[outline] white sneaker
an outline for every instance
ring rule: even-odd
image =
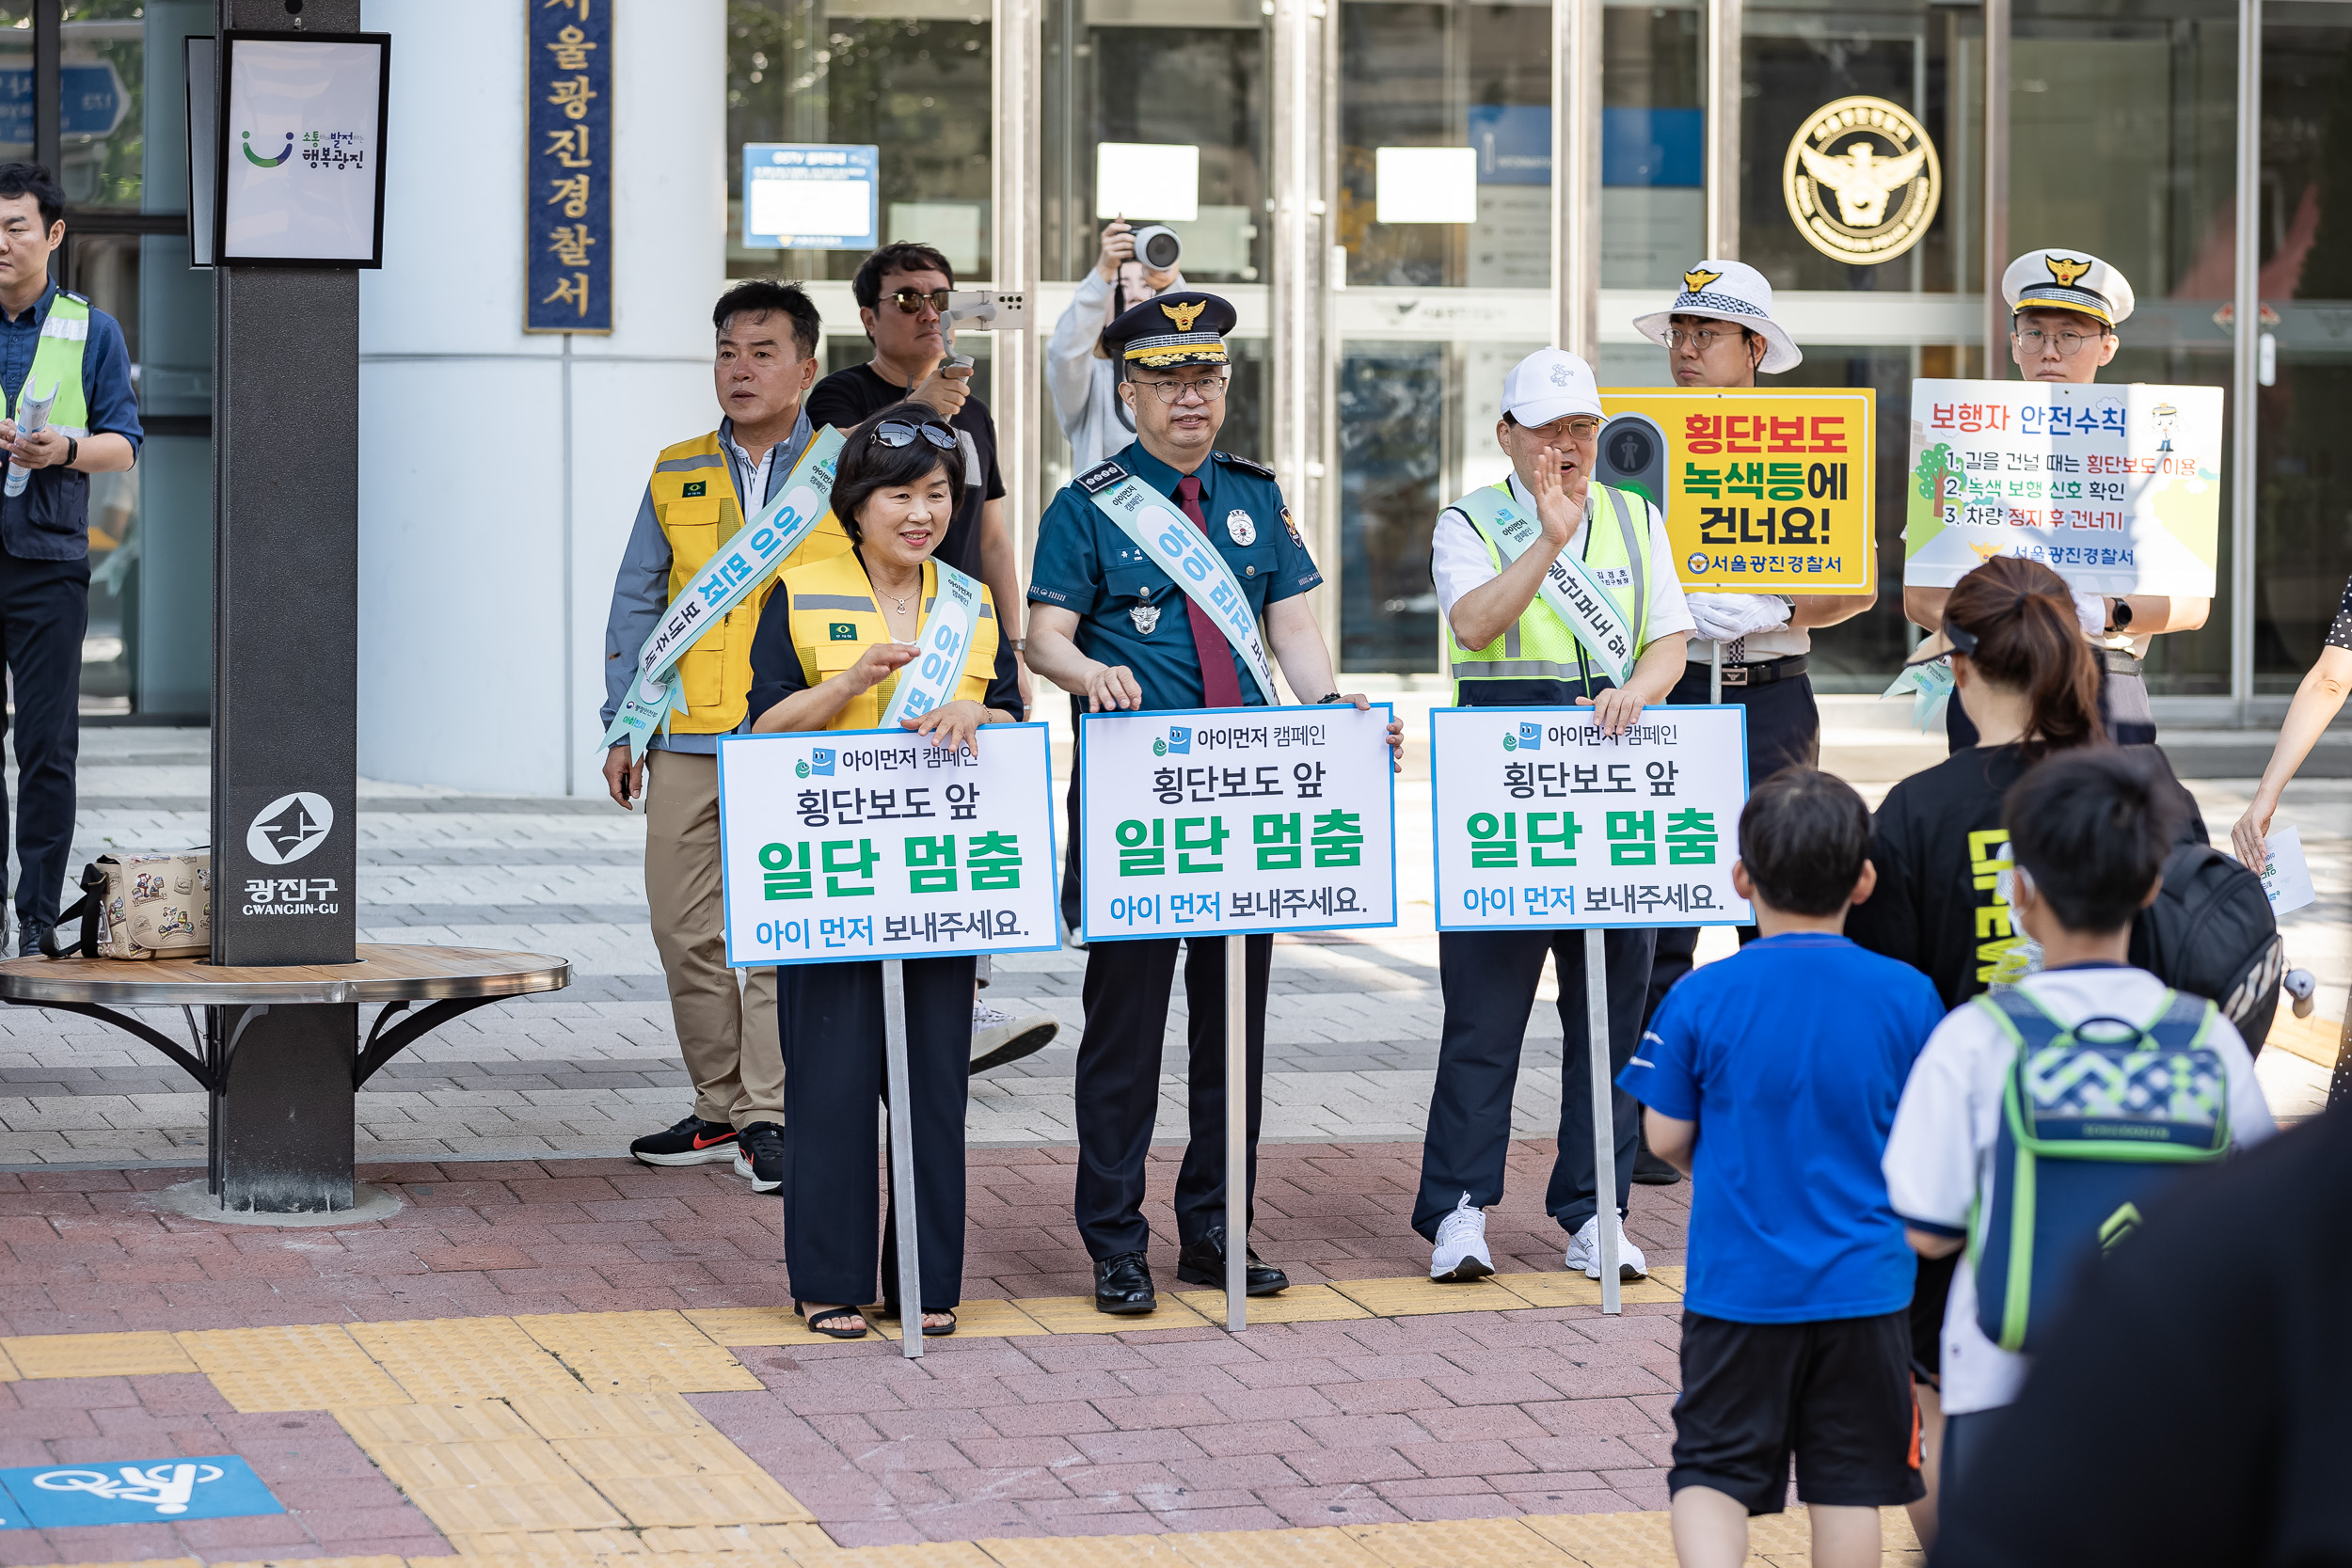
[[[1469,1282],[1493,1275],[1495,1271],[1485,1238],[1486,1215],[1482,1209],[1472,1206],[1469,1193],[1464,1192],[1456,1207],[1440,1221],[1430,1264],[1430,1279],[1442,1282]]]
[[[975,1003],[973,1016],[970,1074],[975,1075],[1026,1056],[1045,1048],[1058,1034],[1059,1022],[1052,1014],[1030,1006],[1012,1014],[989,1005]]]
[[[1589,1278],[1597,1280],[1601,1277],[1597,1216],[1588,1219],[1570,1240],[1565,1250],[1565,1264],[1568,1270],[1583,1272]],[[1621,1219],[1611,1216],[1617,1227],[1616,1241],[1620,1277],[1624,1282],[1646,1277],[1645,1257],[1625,1235]]]

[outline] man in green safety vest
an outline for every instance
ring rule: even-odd
[[[1591,368],[1578,356],[1547,347],[1520,361],[1506,376],[1497,438],[1513,469],[1504,483],[1475,491],[1440,514],[1433,534],[1433,569],[1447,661],[1459,705],[1587,707],[1607,734],[1624,734],[1646,705],[1661,703],[1683,672],[1685,643],[1694,626],[1675,574],[1663,519],[1644,497],[1592,482],[1602,411]],[[1432,1279],[1470,1280],[1494,1272],[1484,1236],[1485,1207],[1502,1200],[1519,1053],[1547,952],[1554,958],[1565,1042],[1560,1132],[1546,1207],[1569,1236],[1565,1265],[1599,1278],[1599,1224],[1617,1225],[1620,1271],[1629,1279],[1645,1274],[1645,1259],[1621,1233],[1636,1145],[1635,1103],[1614,1093],[1616,1189],[1604,1213],[1596,1190],[1582,936],[1572,931],[1440,932],[1440,977],[1446,1011],[1413,1225],[1433,1244]],[[1605,940],[1612,1075],[1624,1069],[1638,1043],[1655,932],[1648,929],[1610,929]],[[1510,560],[1498,540],[1526,537],[1529,519],[1540,531]],[[1545,594],[1546,581],[1565,571],[1576,592]],[[1630,666],[1621,685],[1603,671],[1616,662]]]
[[[19,953],[32,954],[57,916],[74,824],[80,672],[88,616],[89,474],[131,469],[143,436],[123,334],[114,318],[52,281],[49,261],[64,239],[63,192],[48,170],[35,164],[0,164],[0,393],[6,400],[0,436],[9,473],[0,509],[0,639],[12,685],[18,764],[16,911]]]

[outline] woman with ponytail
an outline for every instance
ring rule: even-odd
[[[1944,601],[1942,630],[1919,647],[1911,663],[1947,657],[1954,676],[1954,696],[1978,734],[1976,744],[1894,785],[1875,816],[1871,858],[1878,880],[1871,897],[1850,911],[1845,933],[1859,945],[1917,967],[1934,983],[1947,1009],[2026,972],[2026,936],[2011,916],[2008,893],[2011,858],[2002,813],[2009,788],[2046,754],[2109,742],[2099,713],[2100,654],[2084,640],[2070,590],[2049,566],[2018,557],[1995,557],[1963,577]],[[1928,1497],[1909,1506],[1923,1540],[1931,1535],[1941,1435],[1939,1379],[1946,1299],[1959,1254],[1920,1262],[1911,1319]],[[2156,752],[2163,781],[2187,800]]]

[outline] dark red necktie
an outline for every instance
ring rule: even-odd
[[[1205,707],[1238,707],[1244,704],[1232,646],[1210,614],[1188,594],[1184,594],[1190,627],[1202,674]],[[1188,474],[1180,479],[1176,497],[1184,513],[1207,539],[1209,530],[1200,504],[1201,486],[1197,477]]]

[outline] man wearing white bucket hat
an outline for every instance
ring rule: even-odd
[[[2002,293],[2012,312],[2011,358],[2027,381],[2090,384],[2114,357],[2121,344],[2117,329],[2135,311],[2136,296],[2124,274],[2086,250],[2043,248],[2018,257],[2002,275]],[[2122,745],[2154,744],[2156,733],[2140,666],[2153,635],[2201,628],[2210,611],[2210,598],[2141,594],[2112,596],[2075,593],[2078,619],[2102,658],[2101,713],[2110,738]],[[1941,630],[1947,589],[1905,586],[1903,601],[1906,617],[1931,633]],[[1975,745],[1977,733],[1958,703],[1945,708],[1952,751]]]
[[[1745,708],[1749,776],[1755,784],[1789,766],[1815,767],[1820,757],[1820,718],[1808,674],[1811,631],[1857,616],[1875,604],[1875,593],[1796,595],[1692,593],[1687,598],[1698,634],[1686,647],[1686,666],[1667,701],[1687,705],[1710,702],[1712,641],[1723,646],[1722,701]],[[1636,318],[1634,328],[1667,349],[1669,368],[1679,388],[1753,388],[1759,373],[1779,374],[1801,365],[1803,356],[1785,326],[1773,319],[1772,286],[1756,269],[1734,260],[1701,260],[1682,275],[1683,289],[1668,309]],[[1648,986],[1647,1012],[1653,1014],[1668,990],[1693,968],[1697,927],[1661,928]],[[1644,1149],[1634,1179],[1661,1186],[1681,1180],[1677,1171]]]
[[[1440,513],[1433,531],[1433,575],[1448,666],[1457,705],[1584,707],[1613,736],[1635,724],[1645,705],[1661,703],[1684,667],[1683,644],[1691,627],[1661,515],[1640,495],[1593,482],[1602,411],[1591,367],[1577,356],[1549,347],[1525,357],[1506,374],[1496,436],[1514,470],[1504,483],[1474,491]],[[1440,933],[1440,979],[1446,1010],[1413,1226],[1433,1243],[1431,1278],[1468,1281],[1495,1272],[1484,1237],[1485,1207],[1502,1201],[1520,1053],[1547,953],[1553,958],[1564,1038],[1560,1133],[1545,1207],[1568,1234],[1565,1265],[1600,1278],[1601,1224],[1614,1225],[1621,1275],[1639,1278],[1646,1262],[1621,1231],[1636,1142],[1636,1102],[1613,1092],[1616,1188],[1604,1204],[1597,1191],[1585,996],[1584,942],[1579,931],[1511,930]],[[1604,942],[1612,1072],[1622,1070],[1639,1044],[1652,931],[1612,928]],[[1591,590],[1572,596],[1549,583],[1557,568]]]

